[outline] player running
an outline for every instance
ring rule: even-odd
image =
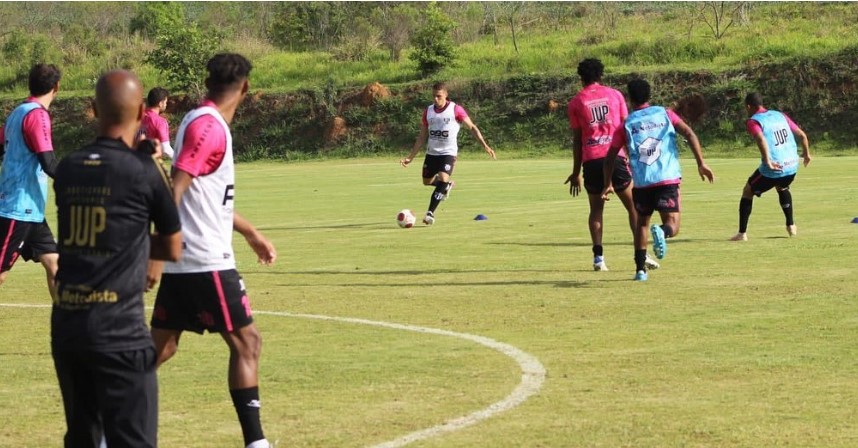
[[[423,219],[423,224],[432,225],[435,221],[435,212],[440,202],[447,199],[455,183],[450,179],[457,159],[458,149],[457,137],[461,126],[465,126],[483,147],[492,159],[496,158],[494,150],[488,146],[479,129],[471,120],[463,107],[449,100],[446,84],[437,82],[433,87],[434,103],[423,112],[421,129],[410,154],[399,162],[406,168],[425,144],[427,148],[422,171],[423,184],[435,187],[430,199],[429,207]]]
[[[50,294],[55,297],[55,277],[57,270],[57,249],[56,242],[45,218],[45,210],[48,192],[48,177],[53,177],[57,164],[52,145],[51,122],[48,109],[58,93],[61,71],[55,65],[37,64],[31,68],[28,78],[30,97],[11,112],[0,132],[0,156],[4,157],[0,171],[0,286],[19,256],[42,264],[45,270]]]
[[[696,160],[701,179],[708,179],[711,184],[714,180],[714,173],[704,162],[699,141],[692,129],[669,108],[648,105],[651,90],[648,81],[637,79],[628,83],[628,91],[634,110],[626,119],[623,127],[617,129],[604,165],[604,188],[601,196],[606,201],[614,190],[610,174],[614,168],[614,159],[624,145],[629,149],[631,170],[634,178],[634,188],[632,192],[637,215],[634,259],[636,266],[635,281],[646,281],[648,277],[646,262],[647,235],[648,231],[652,234],[654,251],[659,260],[665,256],[667,249],[666,239],[678,235],[680,228],[680,192],[681,172],[676,135],[677,131],[687,139]],[[655,210],[659,211],[663,225],[650,224],[651,216]]]
[[[180,221],[167,174],[149,155],[131,150],[143,112],[142,87],[137,77],[129,72],[118,70],[103,75],[96,83],[95,109],[98,122],[98,133],[94,142],[68,155],[58,166],[54,186],[56,199],[59,242],[58,298],[54,303],[51,319],[51,348],[64,405],[67,428],[64,440],[65,448],[126,447],[153,448],[157,446],[158,408],[158,388],[156,372],[156,352],[146,323],[143,298],[147,259],[177,260],[181,252]],[[150,235],[150,223],[154,223],[157,235]]]
[[[572,132],[573,156],[573,170],[564,183],[570,184],[570,194],[574,197],[580,193],[583,184],[588,196],[590,211],[588,222],[592,242],[593,260],[594,271],[607,271],[608,267],[603,254],[603,219],[604,203],[600,194],[604,185],[603,168],[616,129],[621,128],[623,122],[628,115],[627,107],[622,94],[614,89],[600,84],[605,67],[599,59],[585,59],[579,63],[577,71],[584,88],[569,101],[567,113]],[[633,238],[636,234],[635,229],[636,213],[633,205],[632,192],[633,181],[625,151],[621,148],[613,170],[609,173],[617,195],[626,209]],[[646,258],[650,268],[655,270],[659,266],[656,261]],[[583,182],[581,174],[583,166]]]
[[[731,241],[747,241],[747,230],[749,218],[751,214],[754,196],[759,197],[774,187],[778,194],[780,204],[785,217],[787,234],[791,237],[797,235],[797,227],[794,222],[792,198],[789,188],[794,179],[798,169],[799,159],[795,138],[796,134],[801,139],[803,164],[806,168],[811,161],[807,134],[784,113],[773,110],[767,110],[763,105],[762,97],[759,93],[753,92],[746,95],[745,106],[749,118],[746,123],[746,129],[757,145],[761,155],[761,165],[748,179],[744,187],[739,206],[739,229],[737,234],[730,238]]]
[[[169,93],[166,89],[159,87],[155,87],[149,91],[146,101],[147,106],[146,111],[140,126],[140,133],[147,139],[160,142],[162,150],[154,155],[160,159],[163,155],[173,160],[174,151],[170,144],[169,125],[167,121],[161,114],[166,111]]]
[[[258,257],[259,262],[268,265],[275,261],[276,253],[272,244],[247,220],[234,211],[235,180],[232,139],[229,124],[249,88],[248,77],[253,65],[240,54],[217,54],[208,61],[207,94],[202,104],[184,116],[177,133],[172,177],[175,197],[183,227],[184,255],[178,263],[166,263],[161,284],[157,294],[151,324],[159,365],[175,355],[182,331],[219,333],[230,349],[228,385],[247,448],[266,448],[270,446],[263,433],[260,417],[258,370],[261,347],[261,336],[253,320],[250,304],[242,279],[237,271],[232,244],[233,229],[243,235]],[[157,278],[157,273],[150,273],[150,279]]]

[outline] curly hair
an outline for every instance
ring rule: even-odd
[[[600,81],[604,71],[604,66],[599,59],[589,58],[581,61],[578,65],[577,72],[583,82],[587,84]]]
[[[49,93],[57,84],[61,78],[61,72],[54,64],[36,64],[30,69],[28,80],[30,94],[37,97]]]
[[[222,53],[214,55],[207,63],[207,69],[209,73],[208,82],[209,89],[215,92],[219,92],[225,90],[234,85],[247,79],[252,68],[251,62],[242,55],[235,53]]]

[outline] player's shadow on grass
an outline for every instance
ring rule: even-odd
[[[453,286],[478,286],[553,286],[557,288],[579,288],[592,287],[593,282],[583,281],[555,280],[511,280],[507,281],[460,282],[446,282],[442,285],[431,281],[424,282],[392,283],[337,283],[315,284],[285,283],[277,286],[292,287],[389,287],[395,288],[434,287],[442,286],[446,287]]]
[[[489,242],[490,245],[513,246],[540,247],[592,247],[592,242]],[[631,245],[631,243],[612,242],[608,243],[603,243],[603,246],[618,246]]]
[[[537,269],[505,270],[446,270],[442,269],[430,270],[409,270],[389,271],[369,270],[353,269],[355,270],[341,271],[322,270],[312,271],[271,271],[269,270],[254,272],[254,274],[274,275],[424,275],[447,274],[495,273],[564,273],[564,270]]]
[[[261,226],[257,228],[260,230],[330,230],[355,229],[385,229],[398,230],[397,226],[392,226],[388,224],[376,222],[369,222],[367,223],[356,223],[333,225],[303,226]]]

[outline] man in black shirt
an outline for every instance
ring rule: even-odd
[[[143,292],[146,286],[146,272],[148,259],[177,260],[181,252],[180,224],[168,176],[148,153],[131,150],[144,112],[142,86],[135,74],[117,69],[107,73],[97,80],[95,108],[98,121],[98,136],[95,141],[64,158],[58,166],[54,184],[58,218],[59,269],[57,275],[58,293],[54,303],[51,321],[52,352],[65,408],[67,430],[64,440],[66,448],[96,448],[103,437],[110,448],[157,447],[157,401],[156,354],[144,316]],[[150,234],[150,222],[154,223],[156,234]]]

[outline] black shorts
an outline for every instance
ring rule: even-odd
[[[760,173],[759,168],[748,178],[748,182],[754,195],[758,197],[773,188],[783,189],[787,189],[794,180],[795,174],[777,178],[770,178],[765,176]]]
[[[442,171],[446,173],[451,176],[457,159],[457,156],[447,155],[427,155],[425,157],[422,172],[422,178],[431,178]]]
[[[40,223],[23,221],[0,217],[0,272],[9,271],[20,255],[25,261],[38,261],[43,254],[52,253],[57,253],[57,243],[46,221]]]
[[[201,334],[205,331],[212,333],[232,332],[249,325],[253,322],[250,304],[243,281],[237,271],[232,270],[179,274],[163,274],[154,307],[151,323],[152,328],[182,331],[189,330]]]
[[[679,212],[681,199],[679,184],[673,184],[644,188],[633,188],[632,192],[634,205],[639,215],[646,216],[651,216],[656,209],[660,212]]]
[[[53,351],[53,357],[64,406],[67,428],[64,440],[64,447],[98,448],[103,434],[108,446],[153,448],[157,446],[158,408],[158,386],[156,372],[157,355],[153,346],[144,349],[104,353],[87,351]]]
[[[587,161],[583,163],[583,167],[584,187],[588,194],[600,194],[604,188],[604,158],[600,158]],[[617,156],[612,176],[612,184],[615,191],[621,191],[628,187],[632,180],[631,171],[627,159]]]

